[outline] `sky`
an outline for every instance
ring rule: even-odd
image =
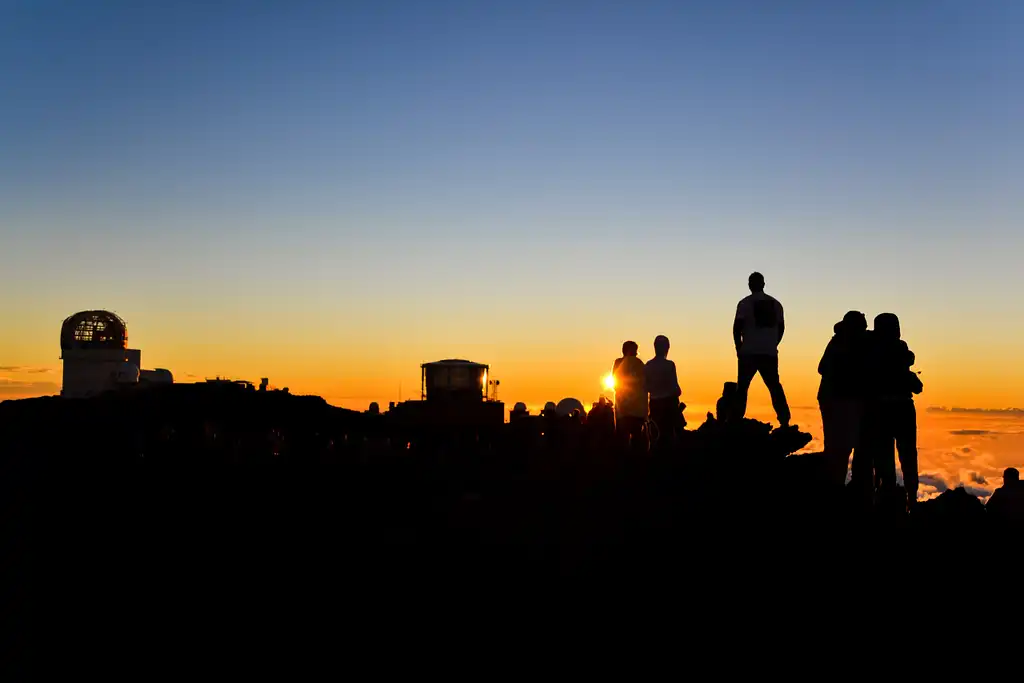
[[[59,326],[74,311],[101,308],[121,314],[146,368],[169,368],[179,382],[221,376],[273,383],[354,409],[418,395],[420,363],[454,356],[491,364],[503,400],[536,406],[567,396],[594,401],[624,339],[636,340],[645,359],[657,334],[669,335],[686,403],[708,406],[736,372],[730,325],[750,271],[759,270],[785,309],[787,332],[779,353],[782,378],[793,406],[814,406],[817,362],[837,320],[848,310],[897,313],[925,384],[920,405],[995,408],[1024,405],[1022,272],[1024,197],[1024,5],[1014,2],[578,2],[500,1],[206,2],[0,0],[0,382],[0,399],[55,393],[60,384]],[[752,408],[769,404],[763,384],[754,380]]]

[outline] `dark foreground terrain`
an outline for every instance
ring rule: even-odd
[[[87,400],[38,399],[0,403],[0,488],[5,549],[4,580],[11,660],[24,667],[50,666],[80,656],[111,666],[112,653],[190,660],[238,641],[249,644],[303,633],[343,640],[376,627],[397,628],[412,614],[431,615],[424,636],[457,618],[454,605],[468,597],[479,611],[520,596],[576,595],[592,605],[621,600],[664,612],[669,596],[679,596],[687,613],[746,614],[808,602],[849,610],[854,590],[905,609],[929,581],[944,585],[1017,567],[1018,537],[988,519],[982,502],[959,489],[919,505],[913,515],[879,505],[866,509],[830,480],[822,455],[789,455],[808,443],[803,435],[782,435],[754,422],[728,431],[711,424],[688,432],[678,448],[639,459],[618,451],[600,420],[537,419],[486,431],[413,428],[390,419],[332,408],[316,398],[198,385],[183,385]],[[432,601],[426,613],[413,606]]]

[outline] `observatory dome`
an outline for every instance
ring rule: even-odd
[[[583,404],[578,399],[572,398],[564,398],[556,404],[555,411],[559,416],[569,416],[574,410],[579,411],[580,414],[586,415],[586,410]]]
[[[108,311],[95,310],[79,312],[67,318],[62,324],[60,341],[62,350],[110,349],[112,350],[127,349],[128,343],[126,323],[117,315]]]
[[[135,364],[128,362],[124,362],[119,365],[116,374],[116,382],[119,384],[138,384],[140,377],[140,369]]]

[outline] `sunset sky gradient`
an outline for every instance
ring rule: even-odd
[[[623,340],[636,339],[646,359],[656,334],[669,335],[686,402],[709,405],[736,371],[730,324],[750,271],[760,269],[787,312],[780,371],[793,405],[813,406],[820,353],[845,310],[897,312],[926,384],[921,404],[997,408],[1024,404],[1022,272],[1024,197],[1024,4],[1011,2],[704,3],[656,2],[39,2],[0,4],[0,369],[0,399],[59,392],[59,325],[77,309],[108,308],[123,316],[145,367],[169,367],[179,382],[218,375],[271,382],[359,409],[418,393],[420,362],[454,356],[490,363],[504,401],[594,400]],[[768,404],[763,384],[755,379],[751,404]]]

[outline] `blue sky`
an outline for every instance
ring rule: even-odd
[[[1024,121],[1024,6],[1010,2],[381,2],[1,2],[0,24],[0,314],[39,312],[24,343],[6,349],[15,358],[52,336],[50,318],[95,305],[118,307],[140,321],[175,316],[214,334],[218,319],[236,325],[267,311],[314,335],[313,316],[351,320],[331,328],[340,338],[357,331],[371,345],[401,333],[431,339],[430,325],[468,335],[478,308],[490,332],[476,342],[495,345],[535,329],[562,344],[593,317],[617,310],[624,327],[670,316],[695,339],[728,346],[728,330],[693,331],[689,324],[720,326],[730,315],[750,269],[761,269],[803,329],[828,331],[847,308],[899,311],[937,359],[1006,348],[1007,311],[1019,311]],[[171,325],[153,323],[150,343],[174,344]],[[424,316],[423,308],[440,299],[453,303],[448,317]],[[967,323],[952,347],[947,333],[950,317]]]

